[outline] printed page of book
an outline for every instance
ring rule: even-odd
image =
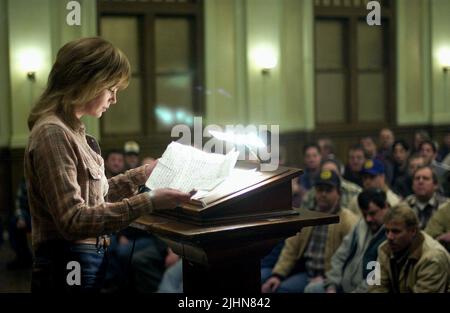
[[[239,154],[237,151],[232,151],[225,155],[205,152],[190,146],[183,145],[173,141],[167,148],[163,155],[158,161],[158,163],[146,183],[147,187],[153,190],[164,188],[173,188],[185,192],[189,192],[194,189],[196,190],[209,191],[213,189],[227,178],[235,165]]]

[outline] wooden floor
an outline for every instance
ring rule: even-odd
[[[30,292],[31,269],[10,271],[6,269],[6,264],[14,259],[14,254],[10,246],[8,241],[6,240],[3,245],[0,246],[0,293],[11,293],[9,292],[19,293]]]

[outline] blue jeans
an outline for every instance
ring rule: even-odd
[[[180,258],[175,264],[166,270],[164,274],[161,282],[158,289],[158,293],[183,293],[183,268],[182,259]]]
[[[99,292],[102,286],[105,277],[107,261],[106,250],[105,248],[89,244],[73,244],[66,242],[45,243],[36,251],[35,260],[33,266],[31,292],[55,292],[74,293]],[[80,284],[69,285],[69,278],[75,278],[76,267],[71,267],[67,268],[70,261],[76,261],[80,265],[79,270]]]
[[[312,282],[308,284],[305,288],[304,292],[307,293],[326,293],[326,292],[323,280],[319,282]]]
[[[271,277],[273,268],[269,267],[262,267],[261,270],[261,284],[264,284],[268,278],[269,279]]]
[[[306,286],[309,282],[310,278],[307,274],[306,272],[300,272],[286,278],[286,279],[282,281],[280,285],[276,291],[276,293],[303,293]]]

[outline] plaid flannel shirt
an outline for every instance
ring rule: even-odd
[[[111,233],[127,226],[133,220],[153,210],[151,199],[149,193],[136,194],[138,186],[146,182],[145,166],[131,170],[108,180],[109,190],[105,198],[102,192],[106,188],[102,187],[103,169],[103,159],[87,143],[84,125],[80,124],[76,129],[72,129],[61,119],[55,115],[49,115],[38,120],[31,132],[25,152],[25,175],[27,183],[30,209],[32,217],[32,231],[33,247],[36,252],[39,245],[49,240],[67,240],[72,241],[92,238]]]
[[[305,260],[305,267],[309,277],[313,277],[324,274],[324,267],[325,259],[324,255],[328,232],[328,225],[320,225],[314,227],[308,244],[305,250],[303,257]]]

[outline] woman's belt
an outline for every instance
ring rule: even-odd
[[[85,238],[87,239],[77,240],[73,242],[76,244],[87,244],[94,245],[97,247],[103,247],[105,248],[109,246],[111,242],[110,238],[107,236],[99,236],[101,237]]]

